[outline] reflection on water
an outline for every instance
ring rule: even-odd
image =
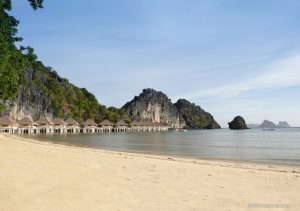
[[[128,133],[109,133],[89,135],[84,134],[70,135],[26,135],[38,140],[71,145],[88,147],[114,150],[138,152],[156,154],[203,158],[227,159],[247,161],[258,161],[278,163],[295,164],[300,165],[300,128],[292,128],[290,129],[277,129],[273,131],[264,131],[257,129],[235,131],[226,129],[214,130],[195,130],[184,132],[168,131],[170,132],[150,132]]]

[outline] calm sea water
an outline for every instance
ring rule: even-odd
[[[33,138],[42,141],[49,141],[55,143],[104,149],[155,154],[200,158],[225,159],[244,161],[269,162],[274,163],[300,165],[300,128],[291,128],[289,129],[277,129],[273,131],[264,131],[260,129],[253,129],[236,131],[227,129],[213,130],[193,130],[185,132],[172,131],[164,132],[148,132],[126,133],[109,133],[89,135],[85,134],[69,135],[27,135]]]

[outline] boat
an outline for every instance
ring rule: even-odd
[[[276,129],[272,128],[264,128],[261,130],[266,131],[274,131]]]

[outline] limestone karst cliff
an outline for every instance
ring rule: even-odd
[[[201,108],[201,107],[194,104],[184,99],[180,99],[174,104],[178,111],[181,117],[184,119],[186,128],[197,129],[216,129],[221,128],[219,124],[217,123],[212,115]]]
[[[182,99],[178,100],[174,105],[165,93],[151,89],[144,89],[140,95],[133,98],[133,100],[125,104],[123,108],[127,109],[129,115],[132,119],[137,120],[146,120],[154,122],[159,122],[168,123],[171,127],[176,128],[206,129],[211,129],[220,128],[220,126],[214,119],[212,115],[205,111],[200,107],[193,104],[186,100]]]
[[[35,120],[42,116],[50,117],[73,118],[81,122],[87,119],[92,118],[98,123],[107,118],[112,121],[116,122],[121,119],[128,121],[130,121],[125,110],[112,107],[107,108],[104,106],[99,104],[95,96],[84,88],[79,88],[68,82],[68,80],[60,77],[55,70],[50,67],[45,67],[40,61],[30,63],[27,68],[20,70],[20,75],[22,75],[22,80],[19,81],[19,87],[17,95],[13,100],[6,100],[0,99],[0,104],[2,108],[0,111],[0,116],[9,116],[15,119],[20,119],[30,114]]]
[[[180,116],[176,108],[172,103],[170,99],[163,93],[159,91],[156,91],[152,89],[144,89],[140,95],[133,98],[133,100],[125,104],[123,108],[127,109],[129,115],[132,119],[137,120],[146,120],[154,122],[165,123],[169,124],[172,127],[176,128],[185,126],[185,122]]]
[[[19,83],[19,88],[16,97],[12,100],[6,100],[0,99],[1,108],[0,112],[0,116],[9,116],[15,119],[19,119],[29,115],[36,119],[43,116],[53,118],[57,117],[66,118],[70,117],[82,122],[87,119],[93,119],[98,123],[104,119],[108,119],[113,122],[123,119],[128,123],[134,120],[145,120],[155,122],[166,123],[173,128],[191,128],[195,129],[200,128],[206,129],[221,128],[211,115],[199,107],[185,100],[180,100],[174,104],[171,101],[164,93],[150,89],[144,89],[142,93],[131,101],[127,103],[120,109],[112,107],[106,107],[99,104],[95,96],[84,88],[79,88],[68,82],[68,80],[60,77],[55,70],[50,67],[45,67],[41,62],[37,61],[32,63],[20,73],[22,78]]]

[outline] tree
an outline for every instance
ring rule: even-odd
[[[19,81],[22,74],[23,63],[22,61],[23,57],[22,55],[22,51],[26,50],[26,54],[27,58],[35,61],[36,57],[33,52],[33,49],[29,47],[23,48],[22,46],[19,50],[15,45],[16,42],[22,41],[22,38],[17,36],[17,28],[19,21],[8,13],[12,8],[12,0],[0,0],[0,99],[5,100],[13,100],[16,96],[18,92],[19,88]],[[42,7],[43,0],[28,0],[29,3],[34,10]]]

